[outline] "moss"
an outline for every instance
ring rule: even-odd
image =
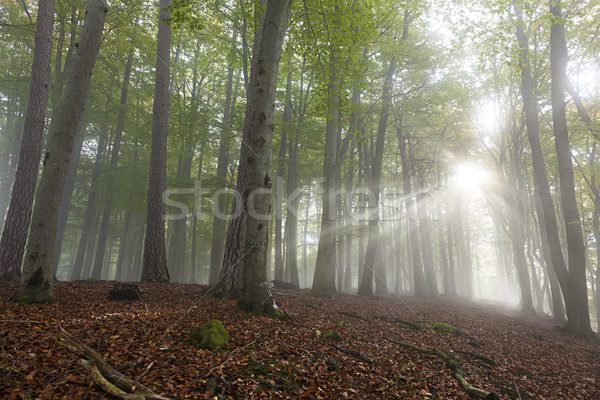
[[[344,340],[343,336],[339,333],[335,331],[331,330],[327,330],[327,331],[322,332],[321,336],[325,339],[329,339],[337,341],[342,341]]]
[[[398,320],[397,322],[406,326],[411,329],[415,330],[419,330],[423,329],[423,326],[420,324],[416,322],[408,320]]]
[[[461,333],[459,329],[446,323],[431,323],[429,327],[441,333],[460,335]]]
[[[188,338],[188,342],[196,348],[208,349],[214,351],[228,342],[229,342],[229,336],[228,332],[224,326],[219,320],[215,319],[208,322],[198,328],[191,331]]]

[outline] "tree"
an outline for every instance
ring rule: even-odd
[[[576,198],[571,149],[567,126],[566,113],[565,89],[567,76],[566,71],[568,57],[561,3],[552,1],[550,5],[552,20],[550,41],[551,59],[551,98],[553,127],[557,157],[560,186],[560,196],[567,241],[568,267],[568,290],[564,293],[567,307],[567,327],[569,331],[577,335],[589,337],[593,335],[590,323],[586,276],[586,256],[580,217]]]
[[[62,194],[64,188],[78,123],[85,108],[95,61],[101,44],[103,27],[108,7],[104,0],[88,0],[86,7],[86,16],[70,76],[57,118],[50,133],[44,159],[44,167],[37,191],[31,226],[29,231],[19,295],[19,300],[26,303],[54,301],[53,288],[54,273],[53,256],[59,207]]]
[[[39,0],[34,49],[28,104],[18,164],[9,207],[0,244],[0,280],[11,280],[18,281],[21,276],[21,267],[30,219],[38,172],[48,96],[52,43],[55,0]]]
[[[169,9],[173,0],[159,0],[159,14],[154,98],[152,128],[152,135],[149,176],[146,219],[142,277],[142,282],[168,282],[170,278],[167,266],[165,243],[165,226],[164,222],[165,208],[162,198],[166,183],[166,157],[167,135],[169,120],[170,62],[171,28],[167,21],[171,15]]]
[[[248,211],[244,248],[244,254],[241,270],[241,296],[239,300],[239,307],[248,311],[278,314],[278,309],[272,298],[267,280],[266,262],[268,245],[268,218],[271,206],[271,174],[274,107],[278,69],[291,0],[269,0],[266,7],[262,37],[256,65],[257,66],[256,85],[250,89],[254,91],[251,112],[252,123],[249,137],[247,197],[245,207]]]

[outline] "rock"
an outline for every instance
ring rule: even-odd
[[[343,341],[344,339],[342,335],[336,331],[331,330],[327,330],[327,331],[322,332],[322,337],[325,339],[329,339],[337,341]]]
[[[298,287],[296,284],[283,281],[281,280],[275,279],[271,281],[273,284],[273,288],[276,289],[298,289]]]
[[[121,301],[130,301],[143,300],[142,295],[140,291],[138,286],[134,284],[114,284],[113,289],[108,292],[108,296],[110,300]]]
[[[200,327],[191,331],[188,338],[188,342],[196,348],[208,349],[214,351],[228,342],[229,342],[229,335],[227,330],[219,320],[215,319],[206,323]]]

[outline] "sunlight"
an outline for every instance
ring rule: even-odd
[[[457,188],[463,192],[470,193],[478,192],[490,182],[491,174],[485,167],[475,162],[463,162],[456,166],[453,174],[452,181]]]
[[[500,108],[496,101],[488,99],[478,105],[475,117],[475,124],[477,129],[482,133],[484,137],[492,135],[500,129],[500,121],[501,113]]]

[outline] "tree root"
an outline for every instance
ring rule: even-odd
[[[354,357],[372,364],[379,364],[379,362],[378,361],[367,356],[356,350],[345,348],[340,346],[333,343],[330,343],[330,345],[337,349],[337,350],[350,355]]]
[[[63,328],[59,326],[58,339],[59,344],[67,348],[80,358],[80,362],[89,374],[96,385],[103,391],[124,400],[173,400],[157,394],[145,386],[121,373],[113,367],[96,352],[92,349],[82,343],[71,335]]]
[[[462,366],[459,361],[438,349],[432,349],[424,348],[408,343],[395,340],[390,338],[385,338],[394,343],[420,352],[426,354],[435,355],[443,359],[446,363],[455,373],[455,377],[468,394],[477,398],[489,400],[501,400],[498,394],[494,392],[488,392],[470,385],[464,377]]]

